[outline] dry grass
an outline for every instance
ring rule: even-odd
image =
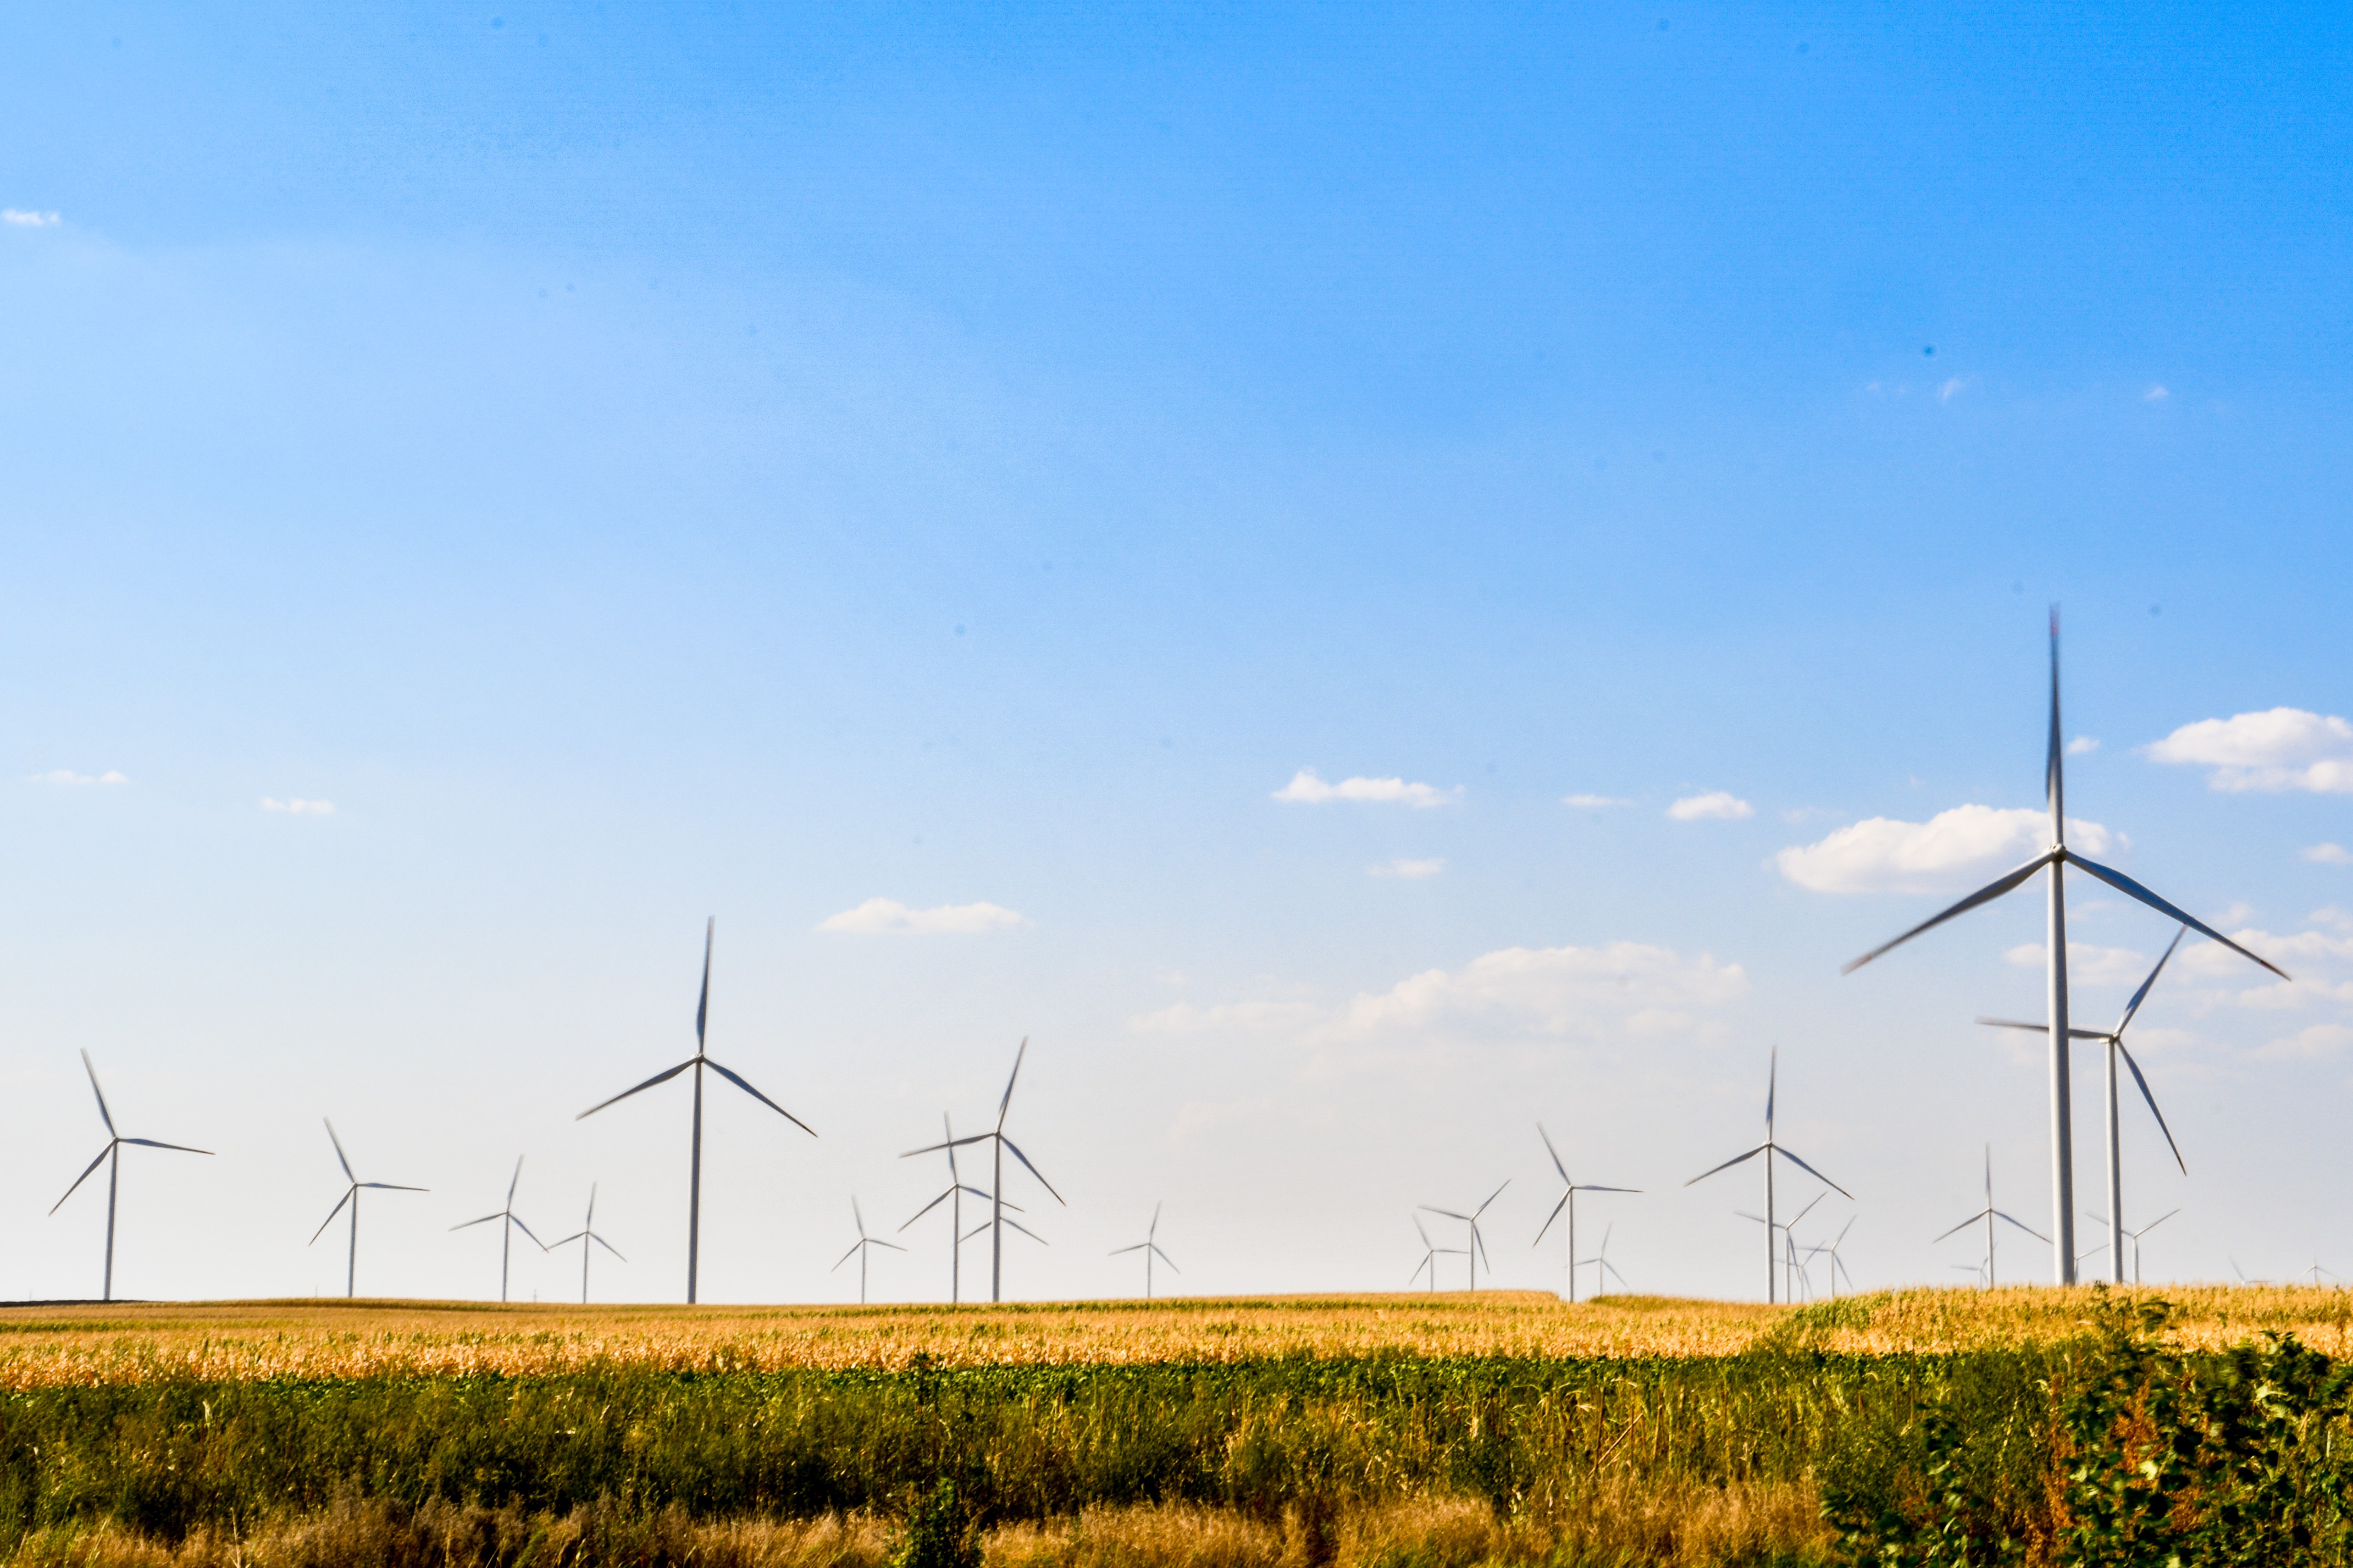
[[[1736,1353],[1772,1338],[1831,1352],[1866,1353],[1988,1348],[2050,1341],[2076,1333],[2088,1312],[2092,1291],[2024,1288],[1989,1291],[1910,1289],[1804,1309],[1625,1296],[1570,1306],[1544,1292],[1497,1292],[1030,1304],[992,1307],[749,1308],[499,1306],[466,1303],[286,1301],[0,1308],[0,1389],[174,1377],[237,1378],[557,1373],[615,1365],[677,1370],[904,1368],[920,1353],[944,1366],[1229,1362],[1303,1352],[1322,1356],[1509,1354],[1556,1357],[1704,1357]],[[2187,1347],[2214,1348],[2284,1329],[2332,1355],[2353,1350],[2353,1293],[2340,1289],[2193,1286],[2125,1291],[2167,1298],[2180,1310],[2171,1338]]]
[[[1073,1518],[1003,1526],[983,1538],[987,1568],[1460,1568],[1490,1563],[1643,1563],[1700,1568],[1821,1556],[1829,1542],[1810,1489],[1793,1487],[1721,1489],[1695,1485],[1677,1490],[1605,1489],[1552,1520],[1501,1521],[1484,1503],[1456,1498],[1423,1498],[1307,1521],[1294,1511],[1275,1521],[1229,1510],[1173,1504],[1088,1511]],[[345,1502],[326,1513],[241,1532],[202,1531],[173,1544],[107,1526],[34,1533],[5,1561],[8,1568],[498,1568],[507,1565],[621,1562],[717,1568],[884,1568],[894,1543],[889,1526],[866,1515],[810,1520],[696,1522],[674,1513],[620,1526],[585,1508],[565,1517],[434,1504],[412,1510],[379,1502]]]

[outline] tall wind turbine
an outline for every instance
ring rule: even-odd
[[[110,1163],[103,1298],[111,1302],[116,1222],[120,1150],[126,1145],[211,1155],[212,1152],[144,1139],[122,1137],[116,1129],[86,1048],[81,1054],[110,1141],[48,1213],[53,1215],[101,1163]]]
[[[897,1244],[868,1234],[863,1226],[862,1211],[853,1194],[853,1211],[859,1239],[832,1268],[836,1272],[855,1255],[860,1262],[860,1305],[866,1304],[868,1298],[868,1264],[871,1248],[880,1247],[904,1252],[906,1248]]]
[[[547,1246],[550,1251],[575,1241],[580,1242],[583,1247],[582,1301],[585,1306],[588,1300],[589,1279],[589,1258],[595,1246],[601,1246],[625,1264],[627,1260],[606,1238],[593,1230],[593,1216],[597,1185],[592,1183],[583,1230]]]
[[[1934,1242],[1939,1242],[1981,1221],[1985,1227],[1986,1254],[1982,1272],[1986,1288],[1989,1289],[1996,1284],[1995,1268],[1995,1221],[2000,1220],[2049,1245],[2050,1239],[1996,1207],[1992,1194],[1990,1173],[1990,1148],[1988,1144],[1985,1156],[1985,1208],[1936,1237]]]
[[[358,1194],[363,1189],[423,1192],[429,1189],[393,1184],[360,1182],[355,1176],[330,1121],[322,1118],[343,1170],[350,1184],[343,1197],[316,1231],[309,1245],[313,1245],[334,1217],[348,1204],[351,1211],[349,1253],[347,1263],[347,1300],[355,1295],[356,1226],[359,1209]]]
[[[963,1242],[967,1238],[961,1223],[961,1196],[968,1193],[981,1199],[990,1198],[988,1193],[962,1183],[955,1157],[955,1142],[949,1117],[944,1112],[944,1136],[946,1142],[939,1147],[945,1151],[951,1177],[950,1185],[897,1228],[902,1232],[944,1201],[951,1205],[951,1300],[953,1305],[960,1301],[960,1259]]]
[[[2063,870],[2069,864],[2286,979],[2286,973],[2234,942],[2120,872],[2091,861],[2067,847],[2064,838],[2063,757],[2059,700],[2058,616],[2055,605],[2051,613],[2051,700],[2046,765],[2046,794],[2052,845],[2028,862],[1942,911],[1843,966],[1848,973],[1942,922],[2007,894],[2048,867],[2046,966],[2053,1185],[2053,1215],[2057,1282],[2074,1283],[2072,1114]]]
[[[1576,1282],[1577,1272],[1575,1199],[1578,1191],[1638,1194],[1641,1189],[1629,1189],[1588,1184],[1579,1185],[1571,1179],[1543,1126],[1539,1122],[1538,1130],[1557,1173],[1564,1184],[1563,1195],[1531,1245],[1539,1245],[1553,1223],[1566,1212],[1567,1219],[1566,1237],[1567,1271],[1569,1302],[1577,1301]]]
[[[1852,1201],[1853,1196],[1788,1149],[1778,1145],[1774,1131],[1778,1081],[1778,1047],[1774,1047],[1769,1066],[1765,1141],[1755,1148],[1689,1180],[1686,1187],[1763,1153],[1766,1157],[1764,1164],[1768,1304],[1775,1300],[1777,1258],[1775,1215],[1774,1155],[1785,1158]]]
[[[1508,1177],[1488,1198],[1469,1214],[1447,1210],[1428,1205],[1420,1205],[1424,1210],[1465,1222],[1469,1226],[1469,1238],[1465,1252],[1469,1261],[1470,1289],[1475,1293],[1477,1270],[1480,1262],[1485,1258],[1482,1234],[1480,1227],[1481,1217],[1509,1184]]]
[[[1141,1250],[1145,1253],[1145,1268],[1146,1300],[1151,1300],[1153,1293],[1152,1267],[1155,1257],[1168,1263],[1172,1269],[1181,1272],[1171,1258],[1156,1245],[1156,1228],[1163,1205],[1157,1201],[1145,1241],[1112,1251],[1108,1256],[1118,1256]]]
[[[1421,1262],[1409,1279],[1409,1285],[1421,1278],[1424,1272],[1428,1272],[1430,1281],[1429,1288],[1433,1293],[1436,1289],[1436,1259],[1439,1256],[1454,1254],[1463,1249],[1438,1247],[1431,1241],[1418,1215],[1411,1216],[1425,1250]]]
[[[512,1205],[523,1158],[519,1155],[504,1206],[501,1210],[450,1227],[452,1232],[485,1223],[501,1221],[501,1302],[507,1302],[512,1233],[518,1228],[544,1252],[549,1249],[513,1212]]]
[[[1006,1217],[1002,1194],[1004,1182],[1003,1159],[1008,1151],[1064,1207],[1068,1205],[1037,1168],[1003,1131],[1010,1101],[1026,1053],[1027,1039],[1025,1036],[1017,1053],[1017,1059],[1003,1095],[996,1125],[989,1132],[959,1139],[950,1138],[943,1143],[908,1152],[902,1158],[985,1142],[993,1142],[994,1163],[990,1200],[993,1208],[987,1227],[991,1233],[991,1302],[1000,1301],[1003,1229],[1008,1225],[1044,1245],[1044,1241],[1018,1222]]]
[[[2147,978],[2132,996],[2116,1027],[2105,1034],[2070,1027],[2070,1038],[2098,1040],[2106,1044],[2105,1108],[2109,1218],[2112,1282],[2124,1283],[2123,1243],[2127,1234],[2121,1224],[2121,1170],[2117,1062],[2122,1057],[2185,1176],[2186,1164],[2140,1068],[2124,1045],[2123,1035],[2187,931],[2178,926],[2174,937]],[[1979,1017],[1978,1024],[2046,1033],[2047,1026],[2010,1020]]]
[[[690,1180],[690,1213],[687,1300],[690,1305],[697,1301],[701,1170],[702,1141],[703,1070],[706,1067],[814,1137],[813,1130],[767,1097],[736,1073],[707,1056],[705,1047],[712,939],[716,922],[714,916],[707,922],[705,960],[695,1023],[697,1050],[691,1058],[578,1114],[578,1121],[691,1069],[694,1069]]]

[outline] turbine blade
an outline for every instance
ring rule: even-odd
[[[907,1221],[897,1229],[902,1231],[952,1196],[955,1189],[943,1193],[927,1204]]]
[[[1483,1214],[1484,1209],[1492,1205],[1509,1184],[1509,1177],[1490,1195],[1487,1200],[1482,1203],[1473,1214]]]
[[[510,1212],[507,1216],[512,1223],[522,1230],[523,1234],[536,1244],[541,1246],[543,1252],[549,1249],[546,1243],[541,1241],[531,1230],[527,1224]]]
[[[1565,1210],[1570,1195],[1565,1192],[1530,1245],[1533,1247],[1541,1243],[1554,1223]]]
[[[575,1240],[585,1241],[590,1233],[585,1230],[563,1237],[546,1245],[549,1250],[566,1246]]]
[[[2051,862],[2055,852],[2045,852],[1944,910],[1842,966],[1841,973],[1850,973],[1913,938],[1949,920],[2000,897],[2017,888]]]
[[[706,949],[696,1019],[696,1031],[699,1055],[702,1054],[706,1033],[708,1000],[713,937],[715,932],[715,916],[707,917],[706,934]]]
[[[322,1117],[322,1121],[329,1133],[340,1163],[348,1180],[356,1184],[357,1179],[349,1163],[348,1160],[330,1121]]]
[[[2128,1026],[2186,932],[2186,928],[2178,928],[2170,942],[2148,975],[2133,995],[2116,1026],[2114,1034],[2120,1037]]]
[[[857,1254],[864,1244],[862,1240],[851,1247],[832,1268],[829,1271],[838,1271],[840,1267]]]
[[[868,1238],[866,1245],[881,1247],[893,1250],[907,1251],[904,1247],[879,1237]]]
[[[372,1190],[394,1190],[417,1192],[426,1192],[431,1190],[417,1186],[392,1184],[370,1182],[353,1184],[356,1187]]]
[[[2180,1208],[2177,1208],[2142,1226],[2136,1236],[2144,1235],[2148,1231],[2181,1212]]]
[[[575,1121],[582,1120],[638,1093],[670,1080],[693,1065],[693,1058],[690,1059],[662,1072],[619,1094],[591,1107],[575,1117]]]
[[[738,1074],[713,1060],[706,1059],[707,1065],[723,1077],[812,1136],[816,1136],[812,1129],[761,1092]]]
[[[1769,1140],[1774,1121],[1778,1085],[1778,1045],[1772,1050],[1768,1073],[1768,1097],[1767,1110],[1767,1119]]]
[[[1409,1216],[1426,1247],[1430,1245],[1427,1233],[1417,1215],[1410,1215]]]
[[[111,1141],[80,1174],[49,1212],[53,1215],[67,1199],[108,1157],[115,1146]]]
[[[307,1245],[313,1244],[347,1204],[351,1202],[357,1190],[355,1186],[348,1189],[323,1221]]]
[[[123,1143],[164,1150],[192,1152],[212,1156],[214,1152],[151,1140],[133,1138],[125,1138],[118,1141]]]
[[[507,1203],[511,1210],[513,1196],[519,1184],[520,1173],[523,1163],[523,1157],[519,1155],[515,1168],[511,1177],[510,1188]]]
[[[1609,1185],[1593,1184],[1588,1184],[1577,1189],[1581,1191],[1628,1194],[1642,1194],[1644,1189],[1630,1189]]]
[[[1042,1174],[1013,1142],[1000,1133],[999,1137],[1004,1145],[1056,1199],[1058,1203],[1067,1206],[1067,1203]]]
[[[951,1142],[939,1144],[924,1146],[914,1150],[904,1152],[900,1157],[904,1159],[944,1150],[952,1150],[955,1144]],[[951,1162],[954,1155],[951,1151]]]
[[[2071,849],[2064,852],[2066,861],[2236,952],[2284,980],[2290,979],[2286,973],[2176,907],[2128,877],[2081,857]]]
[[[1994,1216],[2050,1245],[2050,1238],[2034,1230],[2021,1222],[2001,1211],[1996,1210]]]
[[[1852,1201],[1852,1194],[1823,1174],[1799,1157],[1787,1149],[1776,1145],[1776,1152],[1823,1182],[1842,1195]]]
[[[1979,1211],[1946,1232],[1932,1239],[1933,1246],[1968,1227],[1978,1224],[1985,1219],[1989,1211]]]
[[[1018,1222],[1008,1217],[1002,1222],[1042,1245],[1049,1245],[1044,1238],[1039,1237]]]
[[[2007,1027],[2044,1035],[2049,1033],[2049,1024],[1978,1016],[1974,1021],[1981,1026]],[[2068,1031],[2070,1039],[2105,1040],[2110,1037],[2107,1033],[2072,1027]]]
[[[958,1246],[985,1233],[989,1227],[989,1222],[984,1220],[973,1229],[958,1238]]]
[[[1561,1179],[1567,1184],[1574,1184],[1564,1165],[1543,1124],[1540,1121],[1537,1125],[1540,1135]]]
[[[1009,1103],[1026,1053],[1028,1037],[1024,1037],[1017,1052],[1017,1058],[1001,1100],[997,1127],[1000,1132],[1009,1109]]]
[[[1420,1206],[1423,1210],[1466,1222],[1472,1220],[1472,1216],[1468,1215],[1424,1205]]]
[[[1107,1255],[1113,1257],[1121,1256],[1134,1251],[1145,1249],[1148,1245],[1141,1243],[1111,1250]]]
[[[95,1073],[94,1068],[87,1049],[83,1048],[80,1052],[101,1116],[102,1121],[111,1137],[115,1136],[117,1131]]]
[[[1156,1256],[1173,1270],[1181,1273],[1181,1269],[1165,1251],[1157,1247],[1155,1243],[1152,1247],[1152,1251]]]
[[[2187,1176],[2186,1163],[2141,1070],[2137,1062],[2119,1038],[2115,1044],[2128,1068],[2145,1100],[2168,1141],[2168,1147],[2174,1153],[2182,1173]]]
[[[596,1245],[601,1246],[615,1257],[625,1263],[628,1260],[600,1236],[590,1231],[590,1239]]]
[[[506,1217],[503,1210],[449,1227],[451,1232]]]
[[[1771,1145],[1760,1145],[1745,1153],[1723,1163],[1686,1182],[1687,1186],[1743,1163],[1766,1150]]]

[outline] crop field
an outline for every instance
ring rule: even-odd
[[[2353,1561],[2339,1500],[2353,1489],[2346,1291],[2262,1289],[1896,1291],[1792,1309],[1625,1297],[1571,1307],[1539,1294],[1294,1298],[934,1309],[543,1308],[380,1302],[29,1307],[0,1310],[0,1562],[153,1565],[765,1563],[853,1568],[1469,1568],[1472,1564]],[[2231,1557],[2258,1524],[2304,1544],[2260,1557]],[[2103,1557],[2083,1546],[2094,1525],[2144,1548]]]

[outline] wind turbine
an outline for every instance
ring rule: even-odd
[[[1776,1265],[1774,1172],[1773,1155],[1779,1154],[1852,1201],[1852,1194],[1790,1151],[1777,1144],[1774,1129],[1778,1080],[1778,1047],[1773,1048],[1769,1071],[1765,1141],[1755,1148],[1689,1180],[1686,1187],[1761,1154],[1767,1155],[1764,1165],[1766,1210],[1768,1304],[1774,1300]]]
[[[1614,1226],[1614,1223],[1605,1226],[1605,1234],[1596,1256],[1591,1258],[1579,1260],[1580,1265],[1590,1264],[1596,1268],[1596,1289],[1593,1295],[1597,1298],[1606,1291],[1605,1271],[1609,1277],[1616,1278],[1621,1286],[1627,1283],[1622,1275],[1607,1259],[1607,1246]]]
[[[1831,1265],[1831,1292],[1833,1299],[1837,1297],[1840,1279],[1843,1276],[1849,1288],[1852,1289],[1853,1282],[1842,1261],[1840,1249],[1855,1219],[1851,1215],[1846,1225],[1831,1241],[1816,1243],[1809,1250],[1809,1258],[1827,1253]]]
[[[512,1204],[523,1160],[519,1155],[504,1206],[501,1210],[450,1227],[452,1232],[485,1223],[501,1220],[501,1291],[500,1300],[503,1304],[508,1299],[508,1277],[512,1229],[519,1228],[545,1252],[549,1249],[513,1212]]]
[[[688,1304],[697,1301],[701,1169],[702,1142],[703,1070],[706,1067],[814,1137],[813,1130],[751,1085],[747,1080],[706,1055],[705,1045],[712,939],[715,929],[715,916],[707,922],[705,960],[696,1017],[696,1052],[691,1058],[578,1114],[576,1121],[693,1068],[694,1083],[690,1181],[690,1224],[687,1289]]]
[[[1424,1271],[1428,1271],[1430,1279],[1430,1290],[1434,1291],[1436,1288],[1436,1257],[1443,1255],[1452,1255],[1462,1250],[1439,1247],[1432,1244],[1418,1215],[1413,1215],[1413,1222],[1425,1247],[1424,1257],[1408,1284],[1421,1278]]]
[[[1182,1273],[1171,1258],[1155,1245],[1156,1228],[1162,1207],[1161,1204],[1156,1202],[1153,1218],[1145,1241],[1111,1251],[1110,1256],[1119,1256],[1129,1252],[1143,1251],[1145,1258],[1146,1271],[1146,1300],[1152,1300],[1152,1266],[1154,1258],[1168,1262],[1171,1268]]]
[[[951,1204],[951,1265],[952,1305],[960,1301],[960,1267],[961,1247],[966,1237],[961,1223],[961,1196],[967,1193],[983,1199],[990,1197],[988,1193],[962,1183],[956,1163],[955,1143],[949,1117],[944,1112],[944,1136],[948,1141],[939,1147],[944,1149],[950,1168],[951,1184],[898,1228],[901,1233],[943,1202]]]
[[[1539,1122],[1538,1130],[1557,1173],[1564,1184],[1563,1195],[1532,1243],[1532,1247],[1540,1243],[1555,1221],[1566,1212],[1567,1219],[1566,1237],[1567,1272],[1569,1301],[1574,1304],[1577,1300],[1576,1279],[1578,1261],[1576,1258],[1575,1196],[1580,1191],[1639,1194],[1641,1189],[1629,1189],[1588,1184],[1580,1185],[1571,1179],[1543,1126]]]
[[[1793,1301],[1796,1298],[1796,1283],[1790,1267],[1795,1258],[1794,1228],[1828,1194],[1817,1194],[1786,1224],[1777,1224],[1767,1217],[1745,1211],[1735,1211],[1738,1217],[1768,1226],[1768,1236],[1777,1231],[1782,1258],[1783,1300]]]
[[[2046,966],[2053,1184],[2053,1215],[2057,1280],[2063,1285],[2074,1283],[2072,1104],[2063,870],[2069,864],[2286,979],[2286,973],[2121,873],[2087,859],[2066,846],[2064,836],[2063,758],[2059,699],[2058,616],[2055,605],[2051,613],[2051,704],[2046,764],[2046,795],[2051,822],[2052,846],[2028,862],[1942,911],[1843,966],[1841,973],[1851,973],[1899,945],[1948,920],[2009,893],[2048,867]]]
[[[588,1300],[589,1275],[589,1259],[595,1247],[601,1246],[623,1263],[628,1261],[607,1239],[593,1230],[593,1216],[597,1184],[592,1184],[583,1230],[547,1246],[547,1251],[579,1240],[583,1247],[582,1302],[585,1306]]]
[[[1468,1215],[1424,1205],[1420,1205],[1424,1210],[1466,1222],[1470,1227],[1469,1243],[1465,1250],[1469,1262],[1470,1289],[1475,1293],[1477,1267],[1484,1258],[1483,1238],[1479,1223],[1480,1218],[1509,1183],[1508,1178],[1485,1200]]]
[[[2334,1272],[2317,1264],[2316,1256],[2309,1269],[2303,1271],[2310,1275],[2315,1289],[2319,1288],[2323,1275],[2334,1281],[2341,1278]]]
[[[212,1152],[144,1139],[122,1137],[116,1129],[86,1048],[81,1054],[110,1141],[48,1213],[53,1215],[101,1163],[110,1163],[103,1300],[111,1301],[119,1177],[120,1149],[127,1145],[211,1155]]]
[[[832,1268],[837,1272],[854,1254],[860,1260],[860,1305],[866,1304],[868,1289],[868,1261],[871,1249],[876,1246],[904,1252],[906,1248],[895,1243],[869,1235],[864,1228],[861,1210],[854,1194],[852,1202],[859,1239]]]
[[[984,1226],[991,1233],[991,1302],[1000,1301],[1003,1228],[1008,1225],[1044,1245],[1044,1239],[1003,1214],[1008,1205],[1002,1199],[1004,1153],[1008,1152],[1065,1207],[1067,1203],[1003,1131],[1018,1073],[1026,1056],[1027,1039],[1025,1036],[1017,1053],[1017,1059],[1001,1100],[997,1123],[990,1131],[960,1139],[950,1137],[943,1144],[928,1146],[902,1154],[902,1158],[986,1142],[994,1143],[990,1218]]]
[[[429,1189],[392,1184],[360,1182],[354,1174],[330,1121],[322,1118],[343,1170],[350,1184],[343,1196],[322,1222],[309,1244],[312,1246],[347,1203],[351,1210],[349,1252],[347,1263],[347,1300],[355,1295],[356,1228],[359,1205],[358,1194],[364,1189],[424,1192]]]
[[[2126,1234],[2121,1223],[2121,1153],[2119,1128],[2117,1061],[2122,1057],[2185,1176],[2186,1164],[2139,1067],[2124,1045],[2122,1037],[2187,930],[2178,926],[2173,939],[2144,982],[2132,996],[2116,1027],[2105,1034],[2070,1027],[2070,1038],[2098,1040],[2106,1044],[2105,1106],[2109,1218],[2102,1222],[2110,1227],[2111,1277],[2114,1283],[2124,1283],[2123,1243]],[[1978,1024],[2047,1033],[2047,1026],[2004,1019],[1978,1017]]]
[[[1991,1189],[1990,1170],[1990,1152],[1989,1143],[1985,1156],[1985,1208],[1936,1237],[1932,1245],[1982,1221],[1986,1231],[1986,1256],[1982,1270],[1986,1287],[1989,1289],[1995,1286],[1995,1220],[1999,1219],[2049,1245],[2051,1240],[1995,1206]]]
[[[2126,1230],[2123,1234],[2131,1242],[2133,1283],[2137,1285],[2141,1283],[2140,1237],[2182,1211],[2178,1207],[2134,1230]],[[2103,1223],[2107,1223],[2095,1214],[2093,1218]]]

